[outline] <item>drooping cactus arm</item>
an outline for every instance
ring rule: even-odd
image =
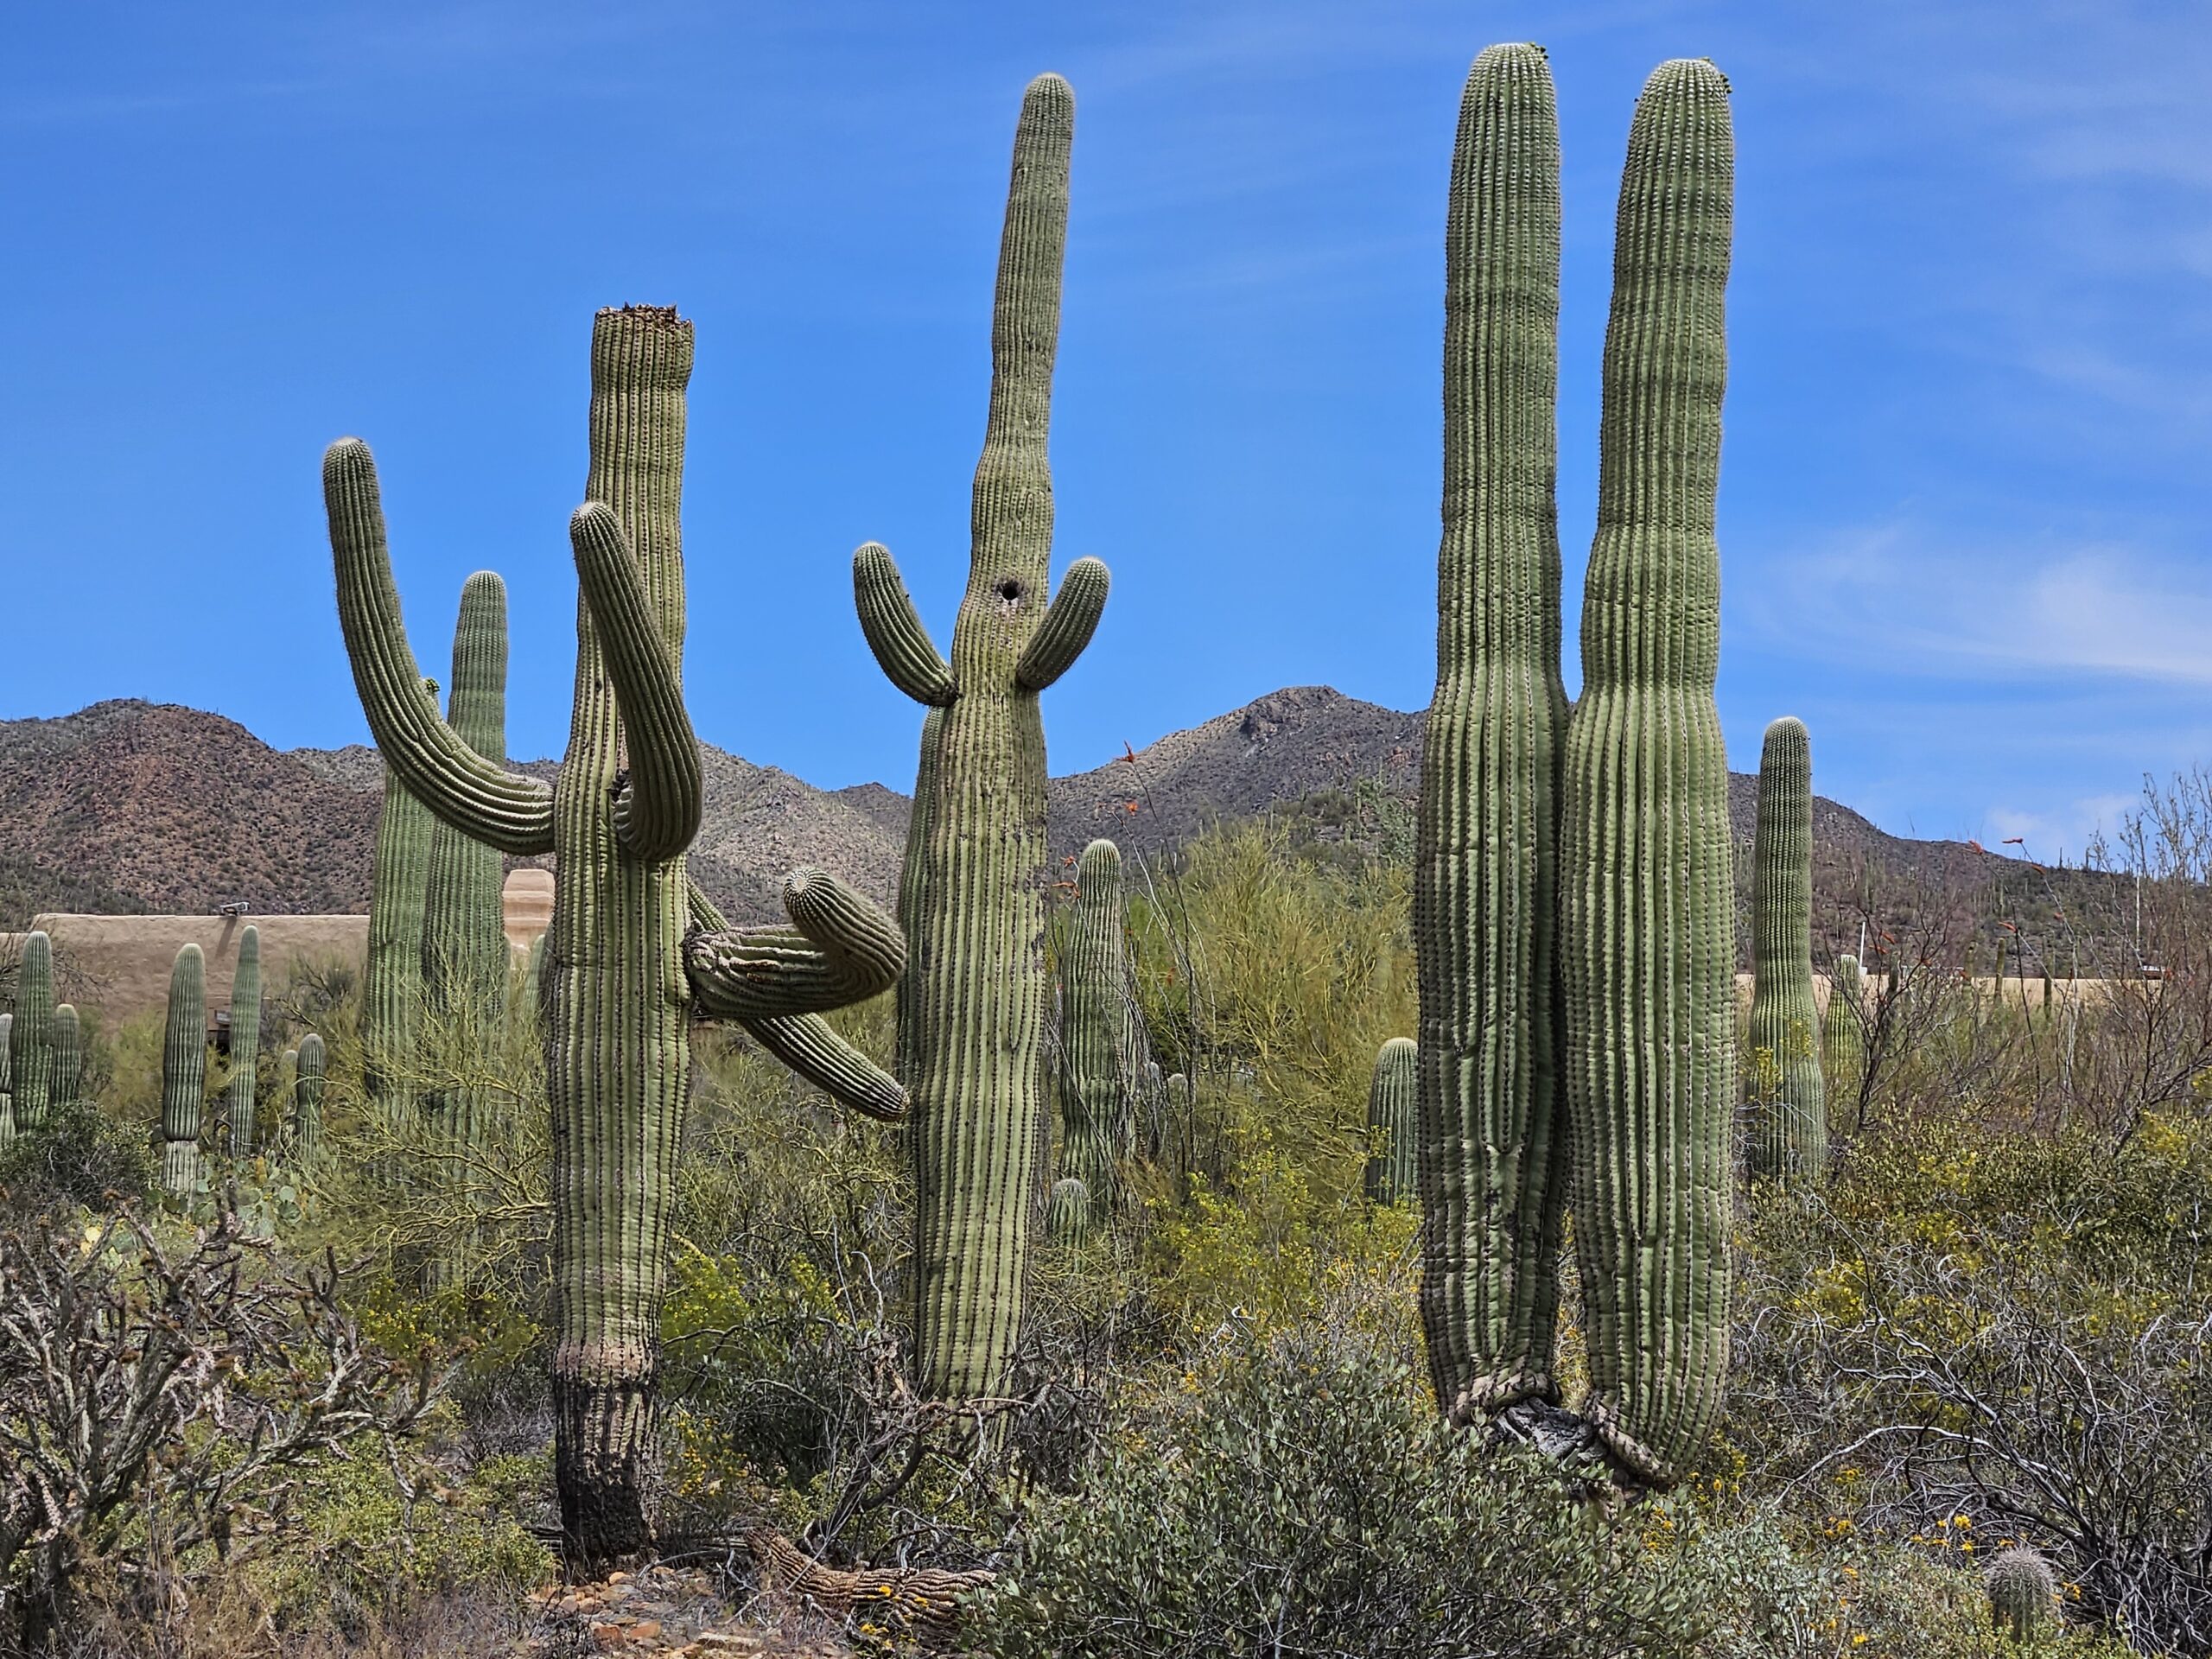
[[[421,675],[406,638],[391,565],[373,458],[365,442],[340,439],[325,453],[323,480],[341,626],[358,691],[379,750],[409,791],[440,817],[464,833],[512,855],[536,855],[553,850],[552,791],[537,779],[509,772],[480,756],[449,728],[423,693]]]
[[[855,551],[853,571],[856,611],[870,650],[893,684],[915,700],[927,706],[945,707],[956,701],[959,692],[950,670],[928,635],[889,551],[879,543],[868,543]]]
[[[818,1014],[795,1016],[741,1020],[738,1023],[791,1071],[845,1106],[880,1122],[899,1123],[906,1116],[909,1096],[898,1082],[844,1039]]]
[[[1101,617],[1109,587],[1108,566],[1094,556],[1077,560],[1067,570],[1043,618],[1016,665],[1015,678],[1020,688],[1035,693],[1049,687],[1073,664],[1089,643]]]
[[[694,933],[685,941],[685,963],[695,998],[706,1014],[721,1019],[754,1020],[828,1010],[866,1000],[893,986],[905,965],[906,939],[893,919],[834,876],[813,867],[800,867],[787,878],[783,898],[794,925],[728,929]]]
[[[626,852],[644,861],[667,859],[683,852],[696,836],[702,819],[703,788],[698,743],[683,703],[679,671],[652,611],[642,575],[612,507],[588,501],[571,517],[570,535],[580,583],[614,689],[627,744],[628,770],[614,812],[615,835]]]
[[[788,1069],[839,1103],[879,1121],[897,1122],[904,1119],[910,1102],[906,1090],[895,1079],[849,1043],[817,1014],[739,1018],[736,1022]],[[723,935],[732,931],[729,923],[695,880],[687,882],[687,903],[692,927],[700,934]]]

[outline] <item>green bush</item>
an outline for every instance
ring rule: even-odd
[[[1687,1500],[1661,1500],[1608,1514],[1572,1495],[1556,1466],[1443,1426],[1415,1373],[1410,1342],[1376,1334],[1368,1311],[1342,1305],[1268,1338],[1233,1324],[1165,1389],[1125,1399],[1082,1492],[1033,1504],[1018,1563],[980,1599],[970,1638],[1002,1659],[1173,1659],[1298,1653],[1417,1659],[1478,1653],[1566,1659],[1764,1652],[1815,1599],[1815,1588],[1763,1511],[1721,1526]]]

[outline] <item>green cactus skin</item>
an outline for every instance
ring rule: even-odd
[[[326,1074],[326,1048],[321,1036],[310,1031],[302,1036],[296,1055],[296,1069],[294,1085],[292,1128],[295,1144],[302,1158],[312,1158],[319,1151],[321,1131],[321,1110]]]
[[[1047,1238],[1055,1243],[1078,1243],[1090,1235],[1092,1217],[1090,1191],[1082,1179],[1068,1175],[1055,1181],[1050,1190],[1046,1209],[1046,1229]]]
[[[280,1054],[278,1063],[276,1106],[281,1123],[289,1126],[296,1113],[297,1096],[298,1052],[296,1048],[286,1048]]]
[[[166,1192],[181,1198],[193,1197],[200,1188],[200,1130],[206,1079],[207,1034],[204,960],[200,946],[188,943],[181,948],[173,964],[164,1034],[161,1128],[164,1143],[163,1182]]]
[[[16,1134],[13,1108],[11,1048],[14,1016],[10,1014],[0,1014],[0,1149],[12,1143]]]
[[[948,665],[931,645],[887,552],[870,543],[855,556],[855,604],[874,655],[898,689],[944,713],[920,767],[916,823],[902,893],[916,908],[907,932],[915,959],[902,1011],[917,1177],[916,1352],[919,1386],[932,1398],[964,1398],[996,1392],[1006,1376],[1020,1317],[1039,1166],[1046,976],[1046,751],[1038,696],[1073,662],[1094,631],[1106,597],[1107,571],[1096,560],[1078,560],[1046,606],[1054,511],[1046,442],[1059,310],[1074,106],[1067,82],[1045,74],[1027,88],[1016,133],[994,308],[991,386],[985,444],[973,483],[971,561]]]
[[[18,1133],[39,1128],[48,1115],[53,1088],[54,1001],[51,943],[44,931],[35,931],[25,937],[19,958],[16,1003],[10,1034],[12,1112]]]
[[[897,898],[897,918],[910,945],[920,938],[927,912],[925,880],[938,791],[937,768],[944,720],[944,708],[931,704],[925,708],[919,739],[918,768]],[[910,1082],[919,1073],[921,1032],[926,1008],[922,976],[910,972],[901,977],[896,990],[894,1069],[902,1082]]]
[[[1749,1158],[1753,1173],[1787,1183],[1819,1180],[1825,1173],[1827,1156],[1826,1088],[1821,1066],[1821,1032],[1811,958],[1811,766],[1808,732],[1801,721],[1785,716],[1769,725],[1763,743],[1753,855],[1752,942],[1754,986],[1748,1029],[1748,1050],[1773,1072],[1754,1090]]]
[[[426,1006],[436,1018],[466,1007],[495,1017],[504,1001],[510,954],[503,927],[503,861],[499,852],[441,819],[432,830],[421,948]],[[447,721],[463,743],[496,766],[505,763],[505,691],[508,662],[507,607],[505,584],[496,573],[480,570],[464,582],[454,633]],[[463,1091],[458,1097],[429,1102],[442,1129],[462,1145],[475,1144],[481,1103]]]
[[[53,1068],[49,1097],[53,1107],[74,1106],[79,1099],[83,1059],[83,1039],[79,1013],[72,1004],[61,1003],[55,1007],[54,1019]]]
[[[1648,79],[1632,122],[1617,223],[1613,297],[1605,348],[1598,527],[1586,582],[1582,637],[1583,691],[1569,725],[1563,797],[1561,952],[1568,1012],[1567,1070],[1577,1255],[1584,1291],[1591,1387],[1584,1414],[1607,1450],[1641,1484],[1671,1485],[1701,1446],[1716,1410],[1727,1364],[1733,1115],[1737,1105],[1732,866],[1726,754],[1713,696],[1719,634],[1719,555],[1713,532],[1726,359],[1724,299],[1730,251],[1733,148],[1726,81],[1708,61],[1663,63]]]
[[[227,1092],[230,1156],[242,1161],[253,1156],[257,1114],[257,1082],[262,995],[258,929],[251,924],[244,928],[238,945],[231,998],[230,1056],[232,1076]]]
[[[1392,1205],[1418,1191],[1418,1130],[1419,1047],[1415,1040],[1400,1038],[1386,1040],[1378,1052],[1371,1081],[1367,1111],[1370,1148],[1363,1176],[1366,1198],[1381,1205]]]
[[[357,689],[379,747],[402,784],[442,821],[507,855],[556,854],[556,896],[542,985],[552,1141],[556,1464],[568,1554],[587,1564],[636,1551],[650,1541],[657,1463],[655,1414],[670,1204],[690,1070],[689,1025],[696,990],[685,968],[687,928],[696,912],[683,857],[698,827],[702,797],[698,746],[683,702],[679,664],[685,626],[679,511],[692,328],[670,308],[632,307],[600,312],[593,332],[588,497],[569,524],[580,590],[577,664],[569,743],[556,788],[506,770],[474,750],[415,690],[419,677],[399,613],[372,460],[359,440],[341,440],[327,453],[323,472],[341,620]],[[811,1009],[777,1017],[821,1041],[835,1040]],[[851,956],[874,947],[840,939]],[[710,958],[721,947],[692,938]]]
[[[369,930],[361,1014],[365,1089],[371,1108],[388,1128],[400,1127],[415,1103],[404,1079],[411,1072],[416,1030],[423,1002],[422,950],[433,820],[429,809],[407,787],[387,751],[384,797],[375,847]],[[428,712],[435,709],[435,684],[416,678]]]
[[[1564,1159],[1560,1052],[1565,1025],[1556,931],[1560,772],[1567,709],[1561,670],[1560,563],[1554,493],[1560,204],[1559,144],[1552,79],[1541,48],[1503,44],[1484,50],[1466,77],[1455,147],[1446,233],[1443,528],[1438,563],[1437,682],[1425,737],[1415,855],[1414,930],[1420,1000],[1417,1158],[1424,1217],[1421,1309],[1433,1383],[1446,1415],[1459,1423],[1558,1393],[1552,1366],[1563,1233]]]
[[[1061,962],[1061,1046],[1058,1087],[1061,1127],[1059,1173],[1082,1182],[1085,1192],[1084,1221],[1119,1207],[1122,1162],[1132,1148],[1135,1077],[1129,1074],[1129,1017],[1121,855],[1114,842],[1100,839],[1089,843],[1080,856]]]
[[[2031,1641],[2056,1621],[2058,1587],[2054,1570],[2040,1553],[2031,1547],[2015,1546],[1999,1552],[1990,1561],[1984,1576],[1994,1631],[2017,1643]]]
[[[1827,1078],[1856,1083],[1863,1061],[1863,1033],[1859,1013],[1864,1007],[1865,976],[1858,957],[1847,954],[1837,957],[1832,976],[1829,999],[1822,1023],[1824,1064]],[[2048,1006],[2049,977],[2044,982]]]

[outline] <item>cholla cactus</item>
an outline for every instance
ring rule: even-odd
[[[1414,1192],[1417,1187],[1416,1145],[1419,1076],[1418,1046],[1414,1040],[1397,1037],[1382,1044],[1373,1071],[1367,1113],[1370,1147],[1364,1173],[1364,1194],[1374,1202],[1389,1205]]]
[[[1733,1121],[1737,1106],[1734,893],[1726,759],[1714,697],[1720,581],[1714,531],[1726,356],[1725,289],[1731,249],[1733,143],[1726,81],[1709,61],[1677,59],[1652,73],[1633,115],[1617,221],[1614,289],[1605,350],[1598,526],[1585,584],[1581,696],[1570,722],[1563,789],[1561,947],[1568,1017],[1566,1055],[1575,1225],[1591,1379],[1585,1414],[1611,1456],[1642,1484],[1671,1485],[1705,1442],[1727,1371]]]
[[[19,961],[16,1005],[10,1033],[12,1112],[17,1131],[34,1130],[44,1122],[53,1095],[54,1001],[51,943],[44,931],[33,931],[23,940]]]
[[[204,958],[200,945],[189,943],[181,948],[174,963],[167,1007],[162,1066],[161,1129],[164,1143],[163,1184],[168,1193],[185,1198],[195,1194],[200,1188],[200,1134],[206,1084],[207,1035]]]
[[[970,568],[948,664],[931,641],[887,551],[869,543],[854,558],[855,602],[872,653],[896,687],[942,715],[927,718],[901,902],[915,958],[901,1000],[903,1080],[913,1094],[917,1217],[914,1348],[921,1389],[933,1398],[963,1398],[1000,1392],[1019,1329],[1039,1164],[1045,1007],[1046,752],[1038,696],[1070,667],[1090,639],[1107,595],[1107,569],[1095,559],[1077,560],[1046,604],[1054,506],[1046,447],[1067,213],[1074,96],[1065,79],[1045,74],[1027,87],[1017,130],[994,307],[991,385],[984,449],[973,483]]]
[[[2017,1642],[2030,1641],[2057,1620],[2057,1585],[2054,1570],[2040,1553],[2029,1546],[2015,1546],[1999,1552],[1989,1562],[1985,1577],[1994,1630]]]
[[[241,1161],[253,1156],[257,1115],[257,1079],[262,995],[258,928],[248,924],[243,931],[238,945],[231,997],[230,1043],[231,1078],[227,1091],[230,1156]]]

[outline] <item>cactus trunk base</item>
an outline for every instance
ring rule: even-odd
[[[596,1563],[636,1554],[652,1542],[652,1516],[660,1472],[653,1423],[657,1391],[650,1363],[642,1354],[627,1375],[607,1376],[615,1366],[556,1357],[554,1386],[556,1418],[556,1483],[561,1497],[564,1547],[572,1560]],[[578,1376],[583,1369],[602,1374]]]
[[[164,1143],[162,1174],[164,1189],[173,1195],[188,1198],[198,1193],[201,1182],[200,1148],[194,1141],[169,1141]]]

